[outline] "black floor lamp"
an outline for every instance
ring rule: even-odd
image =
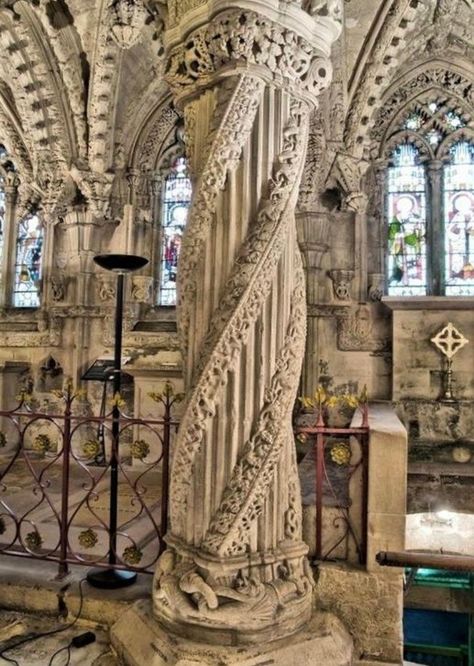
[[[133,584],[137,576],[136,572],[114,569],[113,567],[117,561],[117,531],[118,509],[118,472],[120,421],[120,412],[118,404],[114,401],[112,416],[112,443],[110,459],[110,497],[109,520],[109,548],[108,559],[110,568],[93,568],[87,575],[88,582],[93,586],[99,588],[116,589]],[[142,256],[118,254],[105,254],[94,257],[94,261],[102,268],[117,273],[115,324],[114,363],[113,376],[113,392],[114,398],[120,393],[121,385],[122,330],[123,314],[124,280],[125,274],[138,270],[147,264],[148,260]]]

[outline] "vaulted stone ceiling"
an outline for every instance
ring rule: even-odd
[[[162,33],[167,4],[158,0],[0,0],[0,134],[15,155],[23,173],[29,174],[29,190],[45,198],[58,196],[58,183],[70,176],[83,191],[87,190],[109,187],[117,156],[129,165],[133,151],[150,130],[147,125],[159,121],[159,109],[170,102],[163,75],[164,64]],[[472,0],[345,0],[345,29],[341,44],[335,49],[336,85],[342,87],[342,119],[347,111],[345,132],[346,148],[354,153],[363,143],[364,131],[390,82],[403,68],[440,53],[472,62]]]

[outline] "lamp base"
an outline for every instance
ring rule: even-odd
[[[96,568],[91,570],[87,575],[87,582],[94,587],[104,589],[117,589],[129,586],[136,582],[137,577],[137,573],[132,571],[109,569]]]

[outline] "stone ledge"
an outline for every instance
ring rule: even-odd
[[[64,607],[59,608],[60,603],[65,605],[69,617],[73,617],[78,613],[80,603],[79,582],[85,578],[89,568],[84,566],[72,566],[69,575],[61,580],[57,580],[57,563],[3,555],[0,559],[0,605],[4,609],[51,615],[57,615],[64,612]],[[102,590],[91,587],[88,583],[83,583],[83,603],[81,618],[110,626],[138,599],[151,598],[152,575],[140,574],[137,581],[133,586],[117,590]]]
[[[152,613],[152,604],[150,600],[137,602],[130,610],[123,614],[111,630],[111,641],[114,648],[127,666],[196,666],[210,666],[214,664],[221,666],[312,666],[319,664],[326,666],[349,666],[352,662],[352,640],[340,620],[330,613],[318,612],[312,618],[305,629],[290,637],[262,645],[249,647],[213,646],[202,644],[175,636],[161,628]],[[140,641],[135,640],[140,635]]]

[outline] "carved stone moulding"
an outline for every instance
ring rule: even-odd
[[[179,32],[167,31],[170,49],[166,77],[178,102],[183,98],[196,93],[196,89],[209,86],[217,75],[225,75],[245,68],[247,74],[251,69],[257,77],[284,86],[298,97],[309,98],[315,105],[320,92],[329,85],[332,77],[332,65],[329,57],[331,44],[338,37],[340,26],[332,19],[313,19],[296,7],[288,7],[288,13],[296,12],[301,21],[287,21],[285,27],[278,22],[279,15],[273,2],[248,2],[235,3],[237,7],[229,8],[229,3],[216,1],[209,3],[211,7],[200,20],[185,24]],[[308,23],[314,30],[304,28]]]
[[[173,632],[191,639],[212,644],[231,645],[250,645],[292,634],[310,619],[312,602],[312,578],[305,555],[307,546],[282,543],[282,553],[249,553],[224,560],[189,550],[171,536],[167,541],[172,547],[159,558],[154,581],[154,611],[162,625]]]
[[[150,276],[141,276],[133,276],[132,278],[131,297],[134,302],[150,304],[152,303],[153,286],[153,278]]]
[[[337,318],[337,348],[341,351],[357,351],[384,352],[388,351],[390,347],[390,343],[388,339],[375,337],[372,322],[370,307],[361,305],[347,315]]]
[[[369,300],[373,302],[380,301],[384,295],[385,287],[385,275],[382,273],[369,273],[369,281],[368,294]]]
[[[145,24],[145,20],[147,16],[147,11],[142,0],[113,0],[110,4],[110,27],[112,37],[118,46],[123,49],[129,49],[139,41],[142,29]]]

